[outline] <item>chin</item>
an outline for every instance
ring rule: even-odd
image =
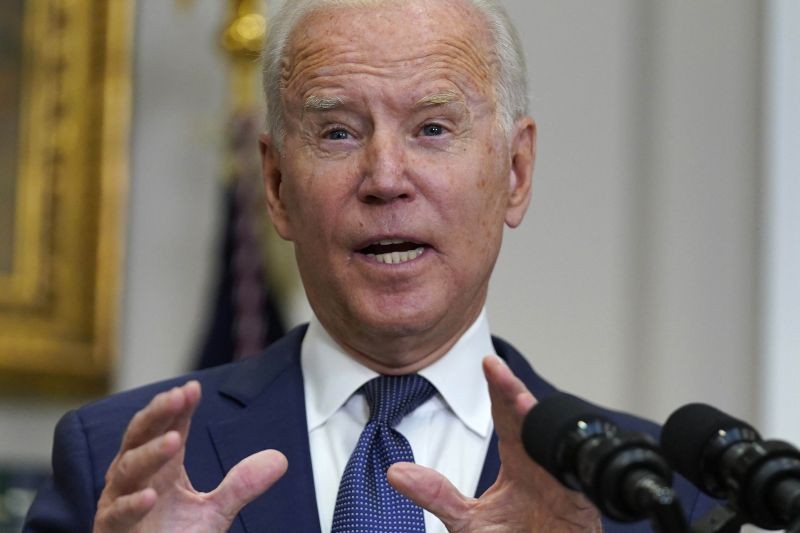
[[[441,321],[446,311],[446,306],[431,304],[421,304],[417,301],[414,305],[402,305],[397,302],[387,302],[381,305],[364,309],[355,310],[354,315],[361,329],[370,336],[388,338],[398,338],[421,335],[435,328]]]
[[[375,315],[370,314],[364,317],[359,321],[362,328],[369,332],[374,332],[377,336],[400,337],[414,336],[425,332],[431,329],[437,321],[426,316],[427,313],[395,313]]]

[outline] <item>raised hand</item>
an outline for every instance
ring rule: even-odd
[[[502,361],[495,357],[486,357],[483,364],[492,401],[492,411],[501,463],[497,481],[478,499],[464,496],[443,476],[434,470],[410,463],[397,463],[388,470],[388,481],[399,491],[440,519],[450,532],[468,533],[489,532],[602,532],[599,512],[582,494],[568,490],[528,457],[521,442],[520,433],[524,416],[536,403],[535,398]]]
[[[149,532],[153,531],[210,532],[226,531],[241,508],[265,491],[286,472],[287,459],[279,451],[267,450],[249,456],[236,465],[225,477],[216,489],[208,493],[197,492],[191,485],[183,465],[186,439],[188,435],[191,418],[200,400],[200,385],[193,380],[184,385],[156,395],[147,406],[133,417],[124,435],[120,449],[106,473],[105,486],[100,498],[94,525],[94,532]]]

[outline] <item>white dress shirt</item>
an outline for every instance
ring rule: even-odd
[[[435,469],[446,477],[466,496],[474,496],[492,433],[491,404],[481,362],[486,355],[495,354],[485,310],[446,355],[419,372],[434,385],[438,393],[404,418],[396,428],[410,443],[416,463]],[[330,532],[340,479],[348,460],[369,417],[369,408],[363,395],[356,393],[361,386],[378,375],[349,356],[328,334],[317,319],[312,318],[302,344],[301,354],[311,458],[318,509],[323,532]],[[426,533],[445,533],[444,524],[425,510]]]

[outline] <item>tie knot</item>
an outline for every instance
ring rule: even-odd
[[[367,402],[370,408],[370,421],[387,424],[391,427],[396,426],[404,416],[411,412],[431,397],[435,392],[433,385],[425,378],[416,374],[410,374],[399,376],[392,376],[382,375],[367,382],[363,387]]]

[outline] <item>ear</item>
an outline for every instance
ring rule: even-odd
[[[267,207],[270,218],[278,234],[285,240],[292,240],[290,228],[291,227],[289,213],[283,195],[284,189],[282,179],[281,164],[281,153],[276,147],[274,139],[265,132],[259,135],[259,145],[262,162],[262,175],[265,187]]]
[[[511,165],[509,173],[509,193],[505,221],[509,227],[514,228],[520,225],[530,202],[532,185],[532,176],[536,152],[536,125],[532,117],[523,117],[515,122],[511,148]]]

